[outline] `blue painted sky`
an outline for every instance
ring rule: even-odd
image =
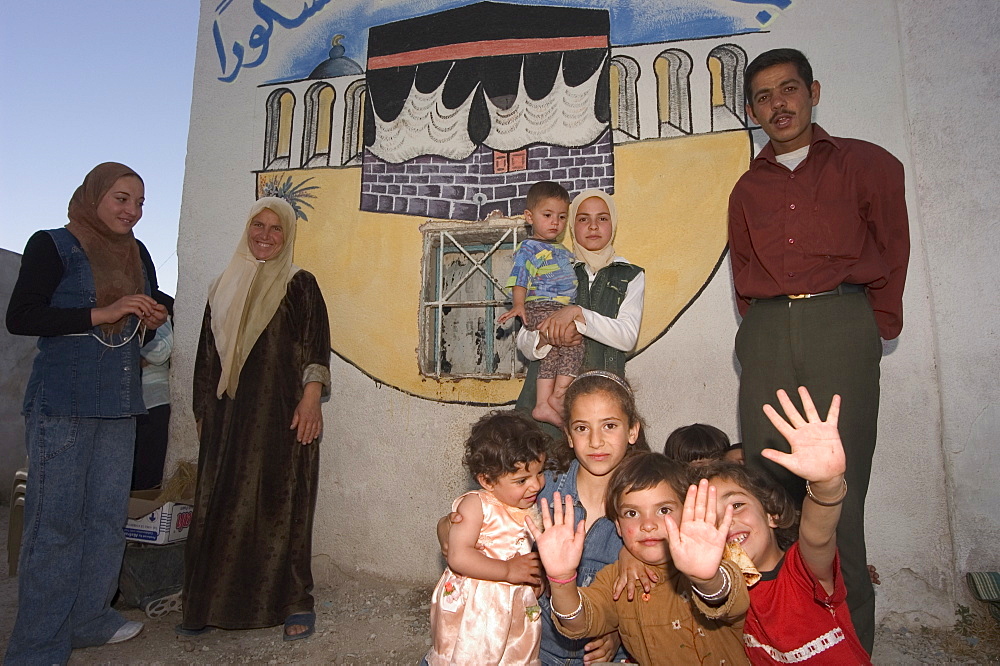
[[[612,25],[611,39],[614,46],[741,33],[758,29],[778,16],[777,7],[791,4],[790,0],[772,2],[749,0],[638,0],[628,3],[617,0],[514,0],[514,4],[536,4],[610,9]],[[338,33],[347,36],[342,42],[346,56],[365,66],[368,27],[469,4],[479,0],[403,0],[375,3],[365,0],[337,0],[325,6],[296,30],[303,37],[298,48],[286,54],[275,54],[279,61],[280,80],[305,78],[316,65],[327,57],[331,37]],[[766,16],[757,16],[763,10],[771,10]]]
[[[177,269],[175,252],[190,108],[199,3],[193,0],[1,0],[0,5],[0,60],[3,64],[4,84],[0,89],[0,201],[4,219],[0,224],[0,247],[20,253],[28,237],[36,230],[65,225],[68,200],[88,170],[101,161],[125,162],[145,178],[147,202],[144,214],[134,233],[150,247],[165,292],[175,293]]]

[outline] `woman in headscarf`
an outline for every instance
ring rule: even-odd
[[[318,484],[319,450],[317,442],[322,430],[321,394],[328,394],[330,343],[328,312],[314,275],[292,264],[297,218],[289,202],[269,196],[254,203],[232,261],[210,289],[195,368],[193,401],[201,441],[194,512],[186,547],[182,624],[176,629],[183,635],[199,634],[211,628],[248,629],[283,624],[286,641],[311,636],[314,626],[311,565],[312,524]]]
[[[125,544],[124,533],[134,447],[135,415],[145,413],[141,391],[139,352],[143,329],[154,329],[166,321],[166,309],[154,301],[132,229],[142,215],[144,184],[140,177],[125,165],[109,162],[95,166],[72,196],[68,210],[69,224],[62,228],[36,232],[27,243],[7,311],[6,324],[11,334],[38,336],[38,348],[23,403],[29,468],[24,511],[24,526],[18,572],[18,613],[4,663],[66,663],[72,648],[126,641],[142,631],[142,623],[126,620],[109,605],[116,590]]]
[[[534,332],[522,327],[517,337],[518,349],[531,361],[516,408],[530,415],[535,403],[534,387],[540,359],[547,354],[552,345],[584,344],[586,349],[580,371],[605,370],[624,378],[627,354],[635,348],[642,317],[645,279],[643,269],[630,263],[616,253],[613,246],[617,225],[616,209],[612,197],[600,190],[592,189],[580,193],[571,201],[567,225],[576,261],[578,288],[575,304],[565,306],[542,322]],[[623,657],[617,632],[592,639],[568,639],[555,630],[547,613],[543,613],[543,626],[540,657],[543,664],[582,664],[585,654],[589,661],[616,661]],[[617,560],[621,542],[612,531],[608,533],[589,534],[584,556],[596,568]],[[544,429],[560,441],[566,434],[545,423],[540,423]]]

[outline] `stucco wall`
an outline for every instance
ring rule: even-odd
[[[887,148],[906,165],[913,248],[905,298],[905,326],[900,340],[885,344],[879,435],[868,505],[869,560],[882,574],[877,614],[899,622],[952,623],[959,578],[968,569],[996,569],[996,559],[989,554],[1000,528],[991,470],[997,424],[997,310],[990,302],[997,289],[997,125],[990,102],[995,95],[996,7],[974,0],[938,3],[897,0],[800,1],[782,14],[769,31],[746,42],[748,56],[779,46],[801,47],[811,59],[823,93],[815,118],[832,134],[868,139]],[[440,572],[433,525],[464,485],[460,448],[469,423],[485,410],[416,398],[380,385],[334,356],[334,392],[324,411],[326,420],[314,551],[320,581],[327,563],[405,580],[432,581]],[[264,125],[255,87],[277,76],[267,63],[227,85],[218,81],[218,57],[212,35],[215,3],[203,2],[178,253],[181,265],[176,314],[170,461],[196,456],[190,389],[194,353],[208,286],[231,253],[254,195],[253,171],[259,166],[261,143],[254,130]],[[727,260],[670,330],[630,363],[630,370],[654,443],[662,442],[671,428],[696,421],[716,424],[736,436],[737,367],[732,344],[738,324]],[[275,30],[270,45],[275,52],[293,47],[295,36]]]
[[[975,2],[928,3],[908,0],[899,3],[906,94],[913,158],[913,174],[925,241],[919,251],[928,268],[930,305],[934,324],[934,352],[940,384],[941,419],[937,427],[948,469],[948,491],[956,573],[997,570],[1000,559],[996,548],[1000,535],[1000,492],[992,479],[993,465],[1000,463],[1000,363],[996,295],[1000,287],[997,259],[1000,254],[1000,154],[996,139],[1000,134],[995,102],[998,83],[996,35],[1000,27],[1000,4]],[[957,591],[968,599],[964,584]]]

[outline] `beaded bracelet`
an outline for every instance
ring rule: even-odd
[[[577,579],[577,574],[575,574],[571,577],[566,579],[557,579],[550,576],[546,575],[546,578],[551,582],[558,584],[569,584]]]
[[[553,612],[558,619],[563,620],[573,620],[583,611],[583,602],[582,595],[578,588],[578,593],[579,603],[576,609],[570,613],[564,614],[557,611],[553,608]]]
[[[817,498],[812,492],[809,481],[806,482],[806,491],[809,499],[820,506],[831,507],[841,504],[845,499],[848,491],[846,477],[843,481],[843,491],[840,497],[833,501],[824,501]]]
[[[705,594],[694,585],[692,583],[692,590],[706,602],[713,602],[718,601],[728,596],[731,590],[731,579],[728,570],[720,564],[719,570],[723,577],[723,584],[717,592],[710,594]]]

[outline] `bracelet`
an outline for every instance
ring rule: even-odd
[[[555,610],[554,605],[552,609],[555,616],[561,620],[574,620],[583,610],[583,602],[582,595],[578,588],[578,593],[579,603],[576,609],[570,613],[566,614],[561,613]]]
[[[710,594],[705,594],[692,583],[692,590],[706,602],[713,602],[718,601],[728,596],[731,590],[731,578],[727,569],[720,564],[719,570],[723,577],[723,583],[720,589],[714,593]]]
[[[571,583],[577,579],[577,574],[574,574],[573,576],[567,579],[557,579],[550,576],[546,575],[546,578],[551,582],[558,584],[567,584]]]
[[[806,482],[806,492],[810,500],[821,506],[827,507],[831,507],[839,505],[845,500],[848,491],[846,477],[843,481],[843,491],[839,498],[832,501],[824,501],[817,498],[812,492],[809,481]]]

